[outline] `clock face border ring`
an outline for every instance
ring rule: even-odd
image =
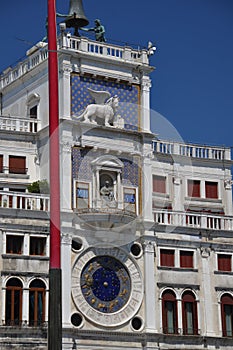
[[[71,290],[74,303],[76,307],[87,319],[96,324],[105,327],[116,327],[129,321],[138,311],[141,305],[143,298],[143,279],[139,267],[130,255],[120,248],[89,248],[79,256],[75,262],[72,271],[72,286]],[[83,294],[80,283],[83,270],[92,259],[100,256],[106,256],[118,260],[125,268],[129,274],[131,287],[129,298],[124,306],[120,309],[113,313],[104,313],[94,308],[88,303]]]

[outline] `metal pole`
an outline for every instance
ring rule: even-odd
[[[61,264],[60,259],[61,255],[60,248],[60,183],[59,160],[59,115],[58,92],[58,68],[57,45],[56,22],[56,0],[48,0],[48,62],[49,84],[49,112],[50,162],[49,160],[50,168],[50,258],[49,281],[49,308],[48,331],[48,350],[62,350],[62,313],[61,282]]]

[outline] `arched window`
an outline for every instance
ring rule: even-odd
[[[7,282],[6,286],[6,290],[5,315],[5,319],[6,325],[14,326],[17,325],[21,325],[22,319],[22,284],[20,280],[16,278],[12,278]]]
[[[171,291],[165,291],[162,296],[162,308],[163,328],[163,332],[167,334],[177,334],[178,332],[177,319],[177,303],[175,294]]]
[[[221,304],[222,322],[222,326],[223,336],[230,337],[232,337],[233,335],[233,299],[231,295],[227,294],[226,294],[222,296],[221,300]]]
[[[29,296],[29,325],[32,326],[38,326],[45,322],[45,296],[46,288],[44,282],[38,279],[35,280],[30,283]]]
[[[192,292],[188,291],[183,294],[182,301],[182,307],[183,327],[183,334],[188,335],[194,335],[198,334],[198,330],[197,311],[197,306],[195,297]]]

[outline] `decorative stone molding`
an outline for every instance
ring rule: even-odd
[[[63,64],[59,71],[61,73],[64,75],[68,75],[68,77],[73,70],[72,65],[68,63],[63,63]]]
[[[74,143],[67,140],[63,141],[62,140],[61,144],[63,151],[67,153],[71,153],[72,152],[72,148],[74,145]]]
[[[203,258],[207,258],[209,257],[211,252],[211,248],[210,247],[206,247],[202,246],[200,249],[201,255]]]
[[[224,185],[225,189],[230,190],[232,189],[232,185],[233,181],[229,178],[229,179],[224,180]]]
[[[153,241],[145,240],[144,240],[142,244],[143,246],[144,252],[147,253],[155,254],[155,243]]]
[[[145,91],[149,92],[152,85],[151,82],[152,81],[148,78],[142,78],[141,85],[143,91]]]
[[[178,175],[174,175],[173,178],[173,183],[176,185],[181,185],[182,181],[180,177]]]
[[[71,245],[72,241],[72,239],[71,235],[70,235],[66,233],[67,234],[62,234],[61,237],[61,244],[67,245]]]

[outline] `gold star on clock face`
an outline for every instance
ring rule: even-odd
[[[130,295],[131,283],[128,271],[122,263],[113,257],[107,256],[100,256],[92,259],[84,266],[81,275],[81,289],[84,297],[90,306],[97,310],[104,313],[113,313],[121,309],[127,302]]]

